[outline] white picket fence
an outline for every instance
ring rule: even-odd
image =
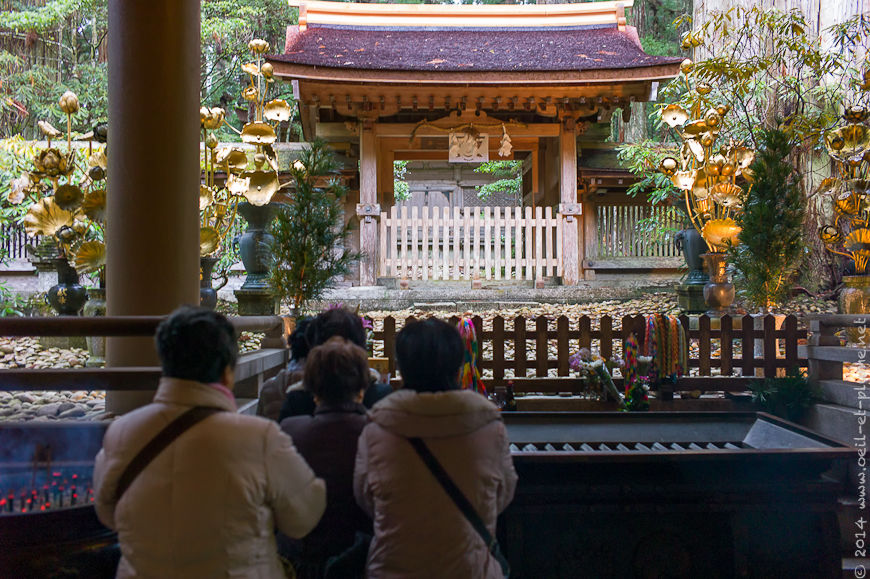
[[[490,280],[539,280],[547,276],[561,275],[560,247],[562,234],[558,214],[554,215],[552,208],[510,207],[393,207],[388,214],[382,215],[380,226],[380,276],[412,280],[467,280],[476,278]]]

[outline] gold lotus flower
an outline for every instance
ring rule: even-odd
[[[106,262],[106,248],[104,243],[96,240],[91,240],[83,243],[75,253],[74,262],[74,267],[79,274],[91,273],[100,269]]]
[[[742,188],[727,181],[718,183],[711,188],[711,194],[714,200],[723,207],[736,209],[742,207],[742,196],[743,192]]]
[[[864,106],[858,105],[853,105],[846,108],[843,116],[846,121],[850,123],[863,123],[868,117],[868,111]]]
[[[683,125],[689,118],[689,114],[679,105],[675,104],[671,104],[664,109],[662,113],[662,119],[669,127],[674,128]]]
[[[724,117],[731,109],[732,108],[728,105],[718,105],[715,110],[719,113],[720,117]]]
[[[89,156],[88,161],[88,167],[98,167],[106,170],[108,165],[107,157],[104,151],[95,151]]]
[[[248,188],[244,195],[251,204],[257,206],[261,206],[267,204],[278,189],[279,183],[276,173],[269,171],[251,171],[243,173],[242,177],[249,179],[249,183]]]
[[[735,147],[730,151],[729,156],[737,163],[738,167],[741,171],[747,169],[753,163],[755,156],[755,151],[745,147]]]
[[[692,170],[690,171],[679,171],[675,172],[671,179],[674,185],[678,188],[684,191],[688,191],[692,190],[698,171]]]
[[[55,202],[53,198],[49,197],[42,199],[33,205],[25,216],[23,221],[27,234],[32,236],[39,235],[44,235],[53,236],[63,227],[72,225],[74,218],[72,213],[61,208]]]
[[[737,245],[739,233],[741,229],[732,218],[725,219],[713,219],[704,224],[701,231],[702,237],[712,246],[717,248],[724,249],[729,242],[733,245]]]
[[[106,189],[97,189],[89,192],[85,197],[82,203],[82,211],[91,220],[100,222],[104,221],[106,212]]]
[[[846,236],[844,243],[846,250],[863,257],[870,257],[870,229],[862,228],[853,231]]]
[[[265,105],[264,110],[264,116],[268,121],[278,122],[289,121],[292,115],[292,107],[288,104],[286,100],[280,99],[274,99]]]
[[[209,133],[205,140],[205,146],[212,150],[217,147],[218,143],[218,137],[213,133]]]
[[[199,201],[199,210],[201,211],[211,205],[214,201],[214,196],[213,192],[211,188],[201,184],[200,190]]]
[[[247,193],[250,185],[250,177],[241,177],[234,174],[229,174],[226,184],[227,191],[236,196],[242,196]]]
[[[710,84],[703,82],[697,84],[695,89],[697,93],[703,96],[708,94],[712,91],[712,87]]]
[[[251,52],[255,54],[263,54],[268,51],[270,46],[268,42],[264,40],[260,39],[254,39],[249,42],[248,47]]]
[[[228,172],[241,172],[247,167],[248,159],[244,150],[236,147],[229,148],[224,148],[217,152],[215,159],[216,164],[226,166]]]
[[[825,143],[830,156],[841,162],[847,161],[850,157],[861,156],[870,148],[870,131],[863,125],[848,125],[825,134]]]
[[[200,228],[200,255],[205,256],[211,254],[218,248],[220,241],[220,237],[218,231],[212,227],[208,226]]]
[[[260,71],[267,80],[272,78],[274,74],[274,69],[271,63],[266,62],[260,66]]]
[[[683,74],[687,74],[691,72],[694,68],[694,62],[689,58],[683,60],[680,66],[680,69]]]
[[[50,177],[65,176],[72,172],[73,166],[69,159],[65,156],[57,149],[52,147],[42,150],[34,160],[34,173],[40,176],[46,176]]]
[[[831,225],[824,225],[819,230],[819,236],[822,241],[828,244],[836,244],[840,242],[841,236],[839,232],[836,228]]]
[[[31,185],[31,181],[28,175],[25,174],[18,177],[10,182],[10,189],[7,198],[8,202],[15,205],[20,204],[24,199],[28,189]]]
[[[665,157],[661,162],[659,168],[660,172],[667,176],[673,176],[679,167],[679,164],[676,158],[670,157]]]
[[[242,66],[242,70],[253,77],[260,76],[260,70],[258,66],[254,63],[247,63]]]
[[[701,134],[698,138],[698,140],[702,146],[707,148],[711,147],[715,142],[717,134],[712,131],[708,131]]]
[[[219,129],[226,115],[224,109],[217,107],[210,108],[204,107],[200,107],[200,114],[201,126],[209,130],[214,130]]]
[[[78,186],[67,184],[58,187],[54,195],[54,198],[57,205],[62,209],[68,211],[73,211],[81,205],[84,197],[82,190]]]
[[[245,125],[242,130],[241,137],[243,143],[264,145],[273,143],[277,140],[277,136],[272,126],[267,123],[259,122],[253,122]]]
[[[746,182],[751,184],[755,182],[755,172],[748,168],[740,171],[740,175],[743,177]]]
[[[249,86],[242,91],[242,96],[245,100],[253,102],[257,100],[259,95],[257,88],[253,86]]]
[[[79,109],[79,101],[76,95],[70,91],[66,91],[61,97],[58,104],[63,112],[69,115],[75,114]]]
[[[721,123],[721,116],[715,109],[711,109],[706,112],[704,116],[704,120],[707,126],[711,128],[717,128]]]

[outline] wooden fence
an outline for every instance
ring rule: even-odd
[[[545,316],[529,319],[522,317],[508,319],[498,316],[485,325],[478,315],[473,320],[480,345],[478,363],[486,383],[501,387],[509,379],[518,379],[516,391],[555,392],[572,390],[565,383],[570,374],[569,358],[581,348],[589,348],[608,360],[614,354],[621,355],[624,340],[633,332],[642,346],[644,338],[645,316],[631,316],[615,319],[607,316],[599,318],[595,325],[589,316],[549,318]],[[799,355],[798,345],[806,341],[807,332],[793,315],[787,316],[777,331],[775,316],[765,316],[760,330],[754,330],[755,318],[747,315],[742,318],[722,317],[719,321],[704,315],[698,318],[697,328],[686,330],[689,343],[688,376],[681,381],[680,389],[707,391],[743,391],[746,387],[747,377],[754,377],[757,369],[764,376],[775,376],[787,368],[807,368],[807,358]],[[388,316],[375,331],[376,351],[389,358],[390,373],[395,374],[394,346],[398,320]],[[680,316],[683,329],[690,328],[690,319],[686,316]],[[756,357],[756,344],[760,353]]]
[[[380,230],[380,275],[412,280],[466,280],[478,278],[489,280],[539,280],[546,276],[561,275],[560,249],[561,241],[560,217],[551,208],[509,207],[458,208],[400,207],[393,206],[388,214],[382,216]]]
[[[5,223],[0,226],[0,247],[2,247],[2,251],[0,251],[5,258],[14,259],[24,259],[29,257],[25,248],[29,245],[36,247],[40,241],[40,236],[28,236],[25,231],[23,225],[12,223]]]
[[[596,204],[596,216],[598,236],[597,258],[644,257],[679,257],[673,242],[674,231],[681,229],[680,224],[672,208],[661,206],[613,204]],[[643,227],[643,220],[648,220],[649,227]]]

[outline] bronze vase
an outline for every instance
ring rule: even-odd
[[[704,287],[704,296],[705,302],[708,307],[708,315],[718,317],[727,314],[735,298],[735,288],[728,278],[726,253],[707,253],[702,255],[710,280]]]

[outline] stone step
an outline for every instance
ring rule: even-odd
[[[860,410],[850,407],[836,404],[824,403],[818,403],[809,408],[805,417],[801,422],[809,428],[823,435],[853,446],[856,438],[870,429],[870,425],[859,425],[858,421]]]
[[[819,383],[825,401],[835,405],[844,406],[857,409],[859,406],[859,392],[861,393],[862,399],[861,398],[862,406],[866,408],[870,407],[870,388],[863,384],[839,380],[821,380]]]

